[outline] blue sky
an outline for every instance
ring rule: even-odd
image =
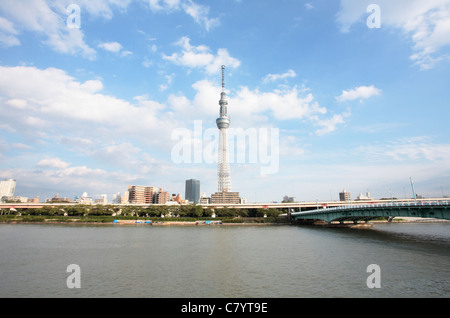
[[[209,195],[217,190],[216,163],[209,160],[181,162],[174,159],[174,150],[181,141],[173,137],[180,132],[194,133],[199,122],[203,133],[216,131],[215,120],[218,116],[221,85],[221,65],[226,65],[225,78],[232,128],[258,132],[276,130],[280,134],[269,161],[277,167],[269,173],[264,172],[265,160],[231,162],[232,189],[251,202],[280,201],[284,195],[294,196],[299,200],[337,200],[339,191],[346,189],[355,197],[370,191],[372,197],[411,197],[410,176],[414,179],[416,192],[427,197],[450,195],[450,139],[449,117],[450,85],[450,0],[389,0],[343,0],[339,1],[261,0],[111,0],[23,1],[1,0],[0,8],[0,177],[17,179],[16,195],[47,198],[57,194],[72,198],[85,192],[94,197],[124,192],[129,184],[155,186],[184,195],[184,180],[193,178],[201,180],[201,191]],[[246,152],[265,150],[263,144],[239,145]],[[372,3],[378,6],[379,16],[367,9]],[[371,28],[369,23],[380,17],[380,27]],[[191,143],[208,143],[203,134]],[[72,3],[79,7],[79,12],[66,10]]]

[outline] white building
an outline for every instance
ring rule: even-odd
[[[16,196],[3,196],[2,199],[5,202],[10,202],[23,203],[27,203],[28,201],[28,197]]]
[[[363,200],[370,200],[372,199],[369,192],[366,192],[366,195],[361,194],[361,193],[357,196],[356,200],[358,201]]]
[[[81,197],[78,198],[74,201],[81,204],[92,204],[94,202],[92,198],[93,197],[89,197],[87,192],[84,192]]]
[[[117,194],[113,194],[112,201],[113,204],[120,204],[121,202],[121,196],[119,191]]]
[[[14,196],[15,189],[16,185],[16,180],[10,179],[5,179],[4,181],[0,181],[0,198],[4,196],[10,197]]]

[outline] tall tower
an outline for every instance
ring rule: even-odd
[[[231,191],[231,181],[229,160],[228,143],[228,129],[230,125],[230,119],[227,114],[227,107],[228,103],[226,97],[224,76],[225,66],[222,66],[222,87],[221,98],[219,102],[220,108],[220,117],[216,121],[217,126],[219,130],[219,141],[218,164],[218,192],[226,192]]]

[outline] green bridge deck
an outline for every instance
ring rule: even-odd
[[[347,221],[351,221],[355,223],[363,221],[364,222],[383,217],[391,218],[396,217],[411,217],[430,218],[445,219],[450,220],[450,202],[446,201],[436,201],[438,202],[415,203],[398,203],[380,204],[358,205],[353,205],[331,208],[325,208],[308,211],[291,213],[291,221],[313,221],[317,220],[324,221],[329,223],[334,222],[338,222],[342,223]]]

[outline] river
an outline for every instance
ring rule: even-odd
[[[206,226],[162,227],[146,225],[126,226],[7,224],[0,224],[0,298],[80,297],[213,298],[252,298],[355,297],[450,297],[450,223],[378,224],[370,229],[325,228],[318,226]],[[369,288],[369,278],[379,283],[379,288]],[[368,265],[378,265],[378,271],[368,271]],[[69,281],[79,283],[78,288],[69,288]],[[77,265],[77,271],[67,271],[70,264]]]

